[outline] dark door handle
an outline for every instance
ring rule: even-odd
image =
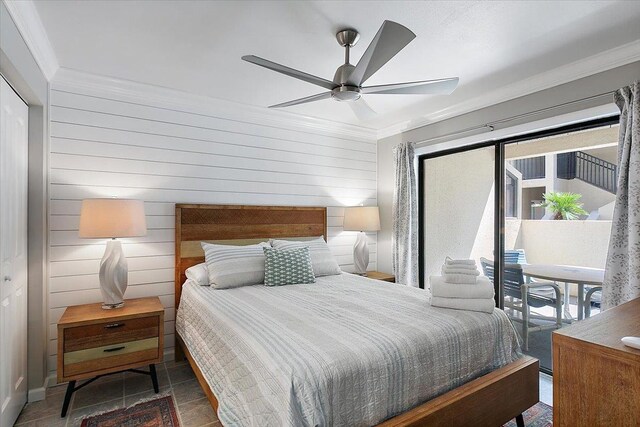
[[[125,346],[118,346],[120,347],[108,348],[110,349],[105,349],[104,352],[112,352],[119,351],[125,348]]]

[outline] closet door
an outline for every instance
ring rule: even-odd
[[[26,402],[27,396],[27,381],[26,377],[27,363],[27,169],[28,107],[13,90],[4,79],[0,78],[0,106],[1,110],[0,139],[0,328],[0,427],[12,426]]]

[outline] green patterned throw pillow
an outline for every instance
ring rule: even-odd
[[[266,258],[265,263],[265,277],[264,284],[267,286],[276,286],[294,284],[306,284],[315,282],[315,278],[308,247],[292,249],[282,250],[265,247],[263,249]]]

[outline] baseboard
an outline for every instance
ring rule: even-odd
[[[163,359],[166,363],[166,361],[171,361],[175,360],[175,351],[173,347],[171,348],[165,349],[163,355]]]
[[[49,376],[47,379],[47,387],[52,387],[58,385],[57,380],[57,375],[56,371],[53,371]]]
[[[46,377],[44,381],[43,386],[38,388],[30,389],[28,391],[27,401],[32,402],[41,401],[45,399],[46,395],[46,390],[50,383],[49,384],[50,377]]]

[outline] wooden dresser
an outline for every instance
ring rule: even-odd
[[[590,318],[554,332],[552,337],[553,345],[553,427],[574,426],[640,426],[640,351],[626,346],[619,339],[625,336],[640,336],[640,297]]]

